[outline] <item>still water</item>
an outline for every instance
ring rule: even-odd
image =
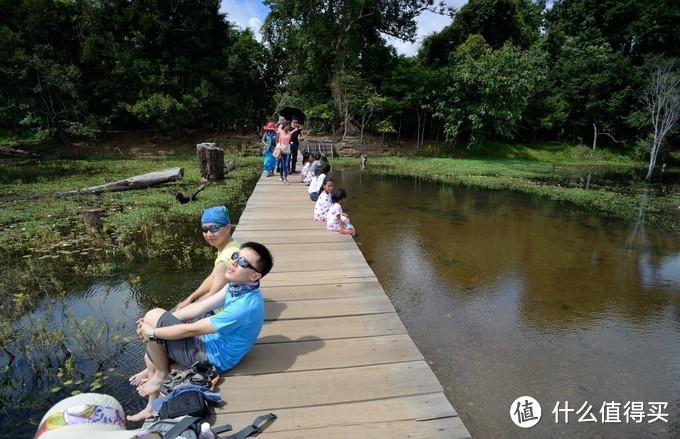
[[[380,177],[347,170],[333,170],[336,186],[345,187],[349,195],[344,207],[359,232],[356,241],[392,301],[408,331],[441,382],[448,397],[475,438],[518,437],[680,437],[680,240],[660,232],[589,215],[569,206],[521,194],[479,191],[425,183],[417,180]],[[542,419],[531,429],[518,428],[509,415],[515,399],[531,395],[542,407]],[[659,406],[666,420],[652,421]],[[633,417],[641,411],[646,417]],[[633,410],[624,409],[627,402]]]

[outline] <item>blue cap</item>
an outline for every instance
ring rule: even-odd
[[[204,210],[202,215],[201,224],[212,223],[223,225],[226,225],[230,224],[229,215],[228,209],[224,206],[216,206]]]

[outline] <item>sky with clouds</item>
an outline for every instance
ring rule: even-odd
[[[238,26],[242,28],[251,28],[255,34],[257,39],[261,41],[260,29],[265,18],[269,10],[260,0],[222,0],[220,11],[227,14],[229,21],[233,22]],[[418,29],[415,43],[406,43],[396,40],[388,39],[388,42],[396,47],[398,53],[408,56],[415,55],[424,37],[440,30],[451,23],[451,19],[447,16],[442,16],[427,12],[425,12],[418,17]],[[447,5],[458,9],[468,0],[446,0]]]

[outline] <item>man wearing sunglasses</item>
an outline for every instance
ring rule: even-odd
[[[137,390],[140,395],[148,397],[148,405],[137,414],[127,417],[131,421],[142,421],[153,414],[152,402],[159,396],[159,389],[169,374],[171,362],[176,362],[188,367],[199,361],[208,361],[221,373],[234,367],[254,345],[264,322],[264,304],[260,288],[260,279],[269,273],[273,265],[271,253],[263,244],[249,242],[242,245],[238,252],[232,252],[224,276],[228,284],[218,293],[204,300],[192,303],[171,313],[159,308],[150,310],[138,323],[137,334],[146,344],[145,364],[148,368],[131,378],[130,383],[138,382]],[[222,310],[216,314],[191,323],[186,323],[221,306]]]
[[[201,222],[201,229],[204,239],[212,246],[216,248],[218,252],[212,272],[201,284],[195,291],[178,305],[176,309],[181,309],[185,307],[196,300],[200,301],[205,300],[224,288],[226,281],[224,276],[231,254],[239,250],[239,243],[232,238],[231,233],[231,228],[228,209],[224,206],[214,206],[203,211]]]

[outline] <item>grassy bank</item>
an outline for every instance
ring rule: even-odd
[[[190,193],[201,184],[196,157],[170,157],[159,159],[116,160],[107,158],[82,160],[52,160],[30,167],[31,175],[22,174],[24,167],[4,167],[16,173],[16,178],[4,176],[6,183],[0,186],[0,198],[64,191],[97,185],[167,168],[181,167],[185,170],[183,180],[146,189],[56,198],[3,202],[0,214],[0,267],[4,275],[0,279],[0,293],[6,315],[13,315],[23,309],[23,302],[35,297],[35,291],[60,291],[59,275],[64,273],[89,274],[103,274],[126,260],[149,258],[164,258],[179,267],[191,266],[193,259],[206,257],[211,251],[204,243],[196,225],[202,209],[212,205],[227,204],[237,219],[251,192],[254,180],[260,173],[260,158],[238,159],[239,168],[227,174],[224,181],[216,182],[198,194],[197,201],[182,205],[175,199],[174,192]],[[81,213],[82,209],[100,209],[104,227],[101,233],[87,232]]]
[[[571,203],[583,209],[584,214],[596,214],[623,219],[635,224],[642,216],[646,224],[668,230],[675,234],[680,234],[680,195],[676,186],[656,183],[648,186],[639,180],[640,169],[644,169],[644,163],[606,151],[593,151],[588,148],[557,145],[536,149],[515,145],[497,145],[496,149],[489,148],[474,153],[454,151],[448,153],[459,157],[425,158],[369,157],[366,171],[378,174],[419,178],[429,181],[488,190],[508,190],[537,195],[561,202]],[[336,159],[333,163],[358,165],[358,159]]]

